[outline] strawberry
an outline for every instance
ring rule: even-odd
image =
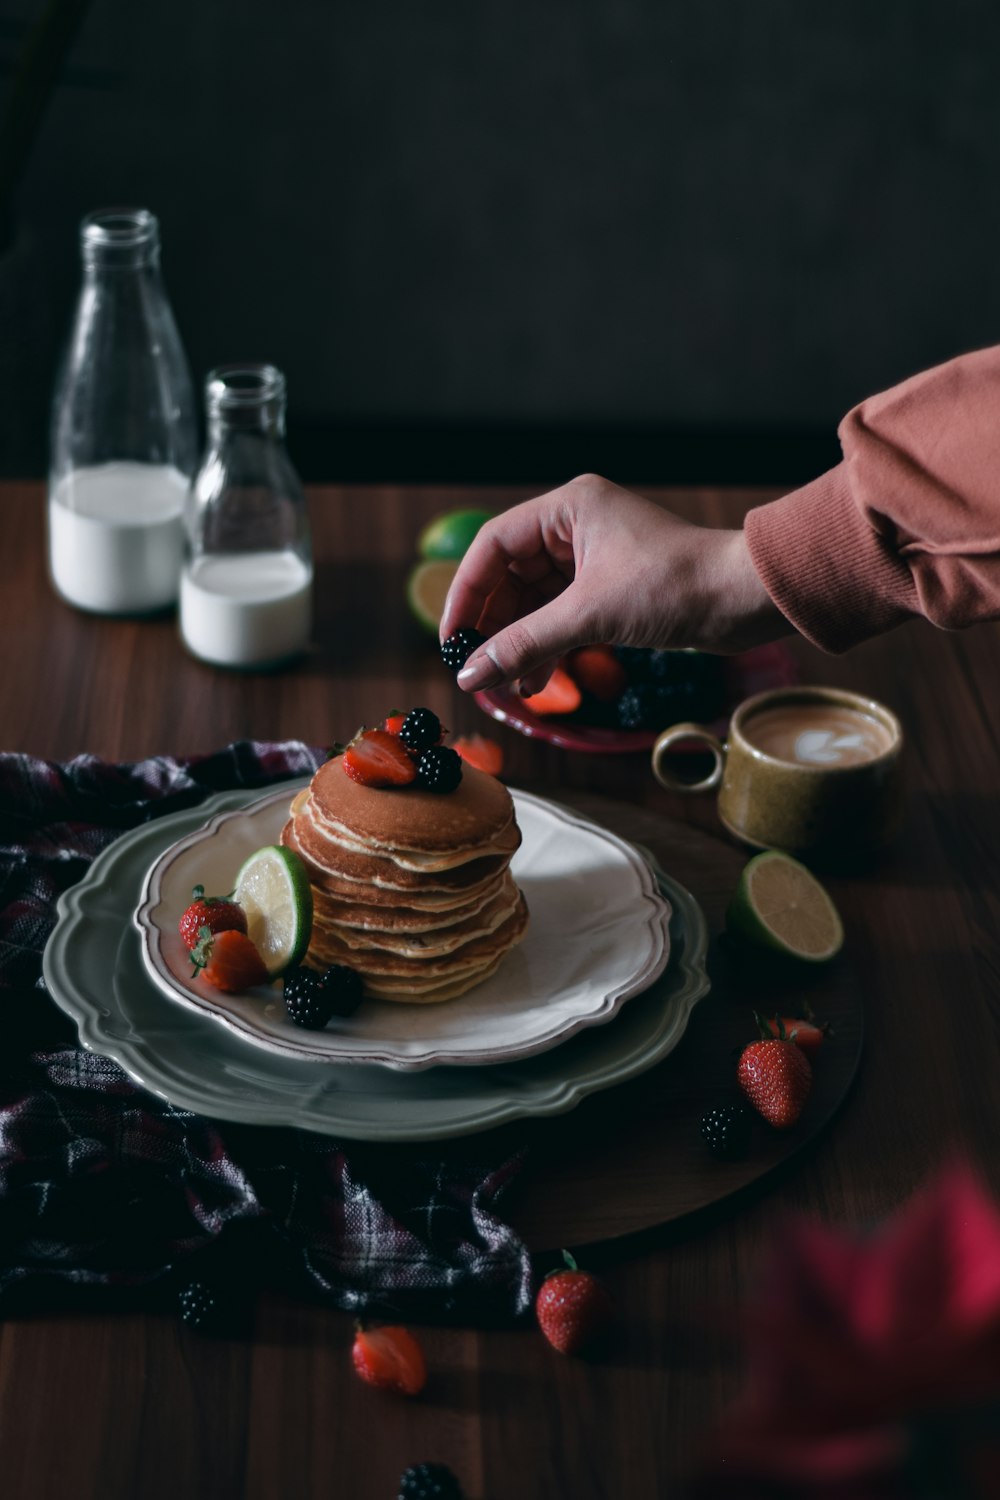
[[[397,711],[393,711],[384,721],[383,728],[390,734],[398,737],[400,733],[406,715]]]
[[[232,900],[224,897],[205,897],[204,886],[196,885],[192,891],[192,901],[181,916],[178,926],[183,941],[189,950],[193,950],[199,940],[201,928],[206,927],[214,934],[229,929],[247,933],[247,919],[242,907]]]
[[[362,1379],[372,1386],[410,1396],[417,1395],[425,1386],[427,1375],[425,1359],[419,1343],[405,1327],[395,1325],[371,1329],[357,1328],[352,1350],[352,1360],[355,1370]]]
[[[805,1053],[812,1055],[819,1051],[825,1039],[833,1033],[828,1022],[817,1024],[811,1019],[776,1015],[772,1018],[762,1018],[754,1013],[763,1036],[768,1035],[793,1042]]]
[[[214,935],[208,926],[201,928],[198,941],[191,954],[195,975],[202,978],[216,988],[229,993],[238,993],[269,982],[269,975],[259,952],[247,934],[231,928]]]
[[[347,775],[360,784],[369,787],[407,786],[416,779],[417,768],[401,739],[381,728],[373,728],[362,731],[345,750],[343,757],[343,767]]]
[[[569,657],[566,664],[569,673],[577,684],[601,703],[615,703],[627,686],[627,674],[623,665],[608,645],[594,645],[577,649]]]
[[[555,667],[549,680],[541,691],[523,699],[524,704],[534,713],[542,716],[570,714],[580,707],[582,700],[580,689],[563,667]]]
[[[455,738],[452,747],[466,763],[490,775],[499,776],[502,772],[504,760],[502,747],[496,742],[478,734]]]
[[[593,1344],[607,1332],[613,1319],[613,1304],[605,1286],[588,1272],[580,1270],[572,1256],[563,1250],[566,1268],[550,1273],[543,1282],[535,1301],[536,1316],[543,1335],[554,1348],[565,1354],[574,1354]]]
[[[812,1070],[804,1052],[790,1040],[770,1038],[752,1043],[743,1049],[738,1063],[737,1076],[740,1087],[752,1106],[776,1129],[788,1129],[797,1122],[812,1085]]]

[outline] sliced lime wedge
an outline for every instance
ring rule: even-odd
[[[414,616],[429,633],[436,635],[449,588],[458,568],[458,561],[437,559],[419,562],[412,570],[407,581],[407,601]]]
[[[727,931],[752,946],[809,963],[823,963],[833,958],[843,946],[844,935],[841,919],[827,891],[809,870],[792,858],[778,851],[765,851],[751,859],[744,869],[726,915]]]
[[[245,861],[236,878],[234,898],[246,913],[249,935],[258,950],[271,978],[275,978],[304,957],[310,939],[313,907],[310,884],[303,863],[293,851],[280,846],[267,846],[258,850]]]

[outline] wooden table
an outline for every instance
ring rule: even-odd
[[[625,1243],[604,1270],[621,1312],[621,1334],[611,1354],[599,1363],[560,1360],[533,1331],[426,1329],[422,1335],[436,1380],[419,1402],[393,1401],[365,1388],[350,1374],[348,1316],[271,1296],[261,1301],[252,1338],[214,1343],[197,1338],[171,1317],[133,1314],[23,1318],[0,1325],[0,1470],[9,1496],[103,1495],[104,1500],[289,1495],[390,1500],[404,1466],[429,1457],[454,1467],[470,1500],[531,1496],[659,1496],[690,1469],[706,1433],[739,1386],[739,1349],[729,1316],[792,1210],[848,1225],[868,1224],[895,1207],[956,1143],[1000,1190],[998,1054],[1000,1011],[1000,627],[949,636],[917,623],[836,660],[794,643],[803,678],[861,689],[894,707],[907,728],[911,791],[909,826],[897,846],[866,876],[830,882],[848,928],[852,966],[867,1015],[866,1062],[845,1108],[813,1154],[748,1204],[684,1236]],[[488,727],[475,706],[458,694],[404,608],[403,587],[419,528],[432,514],[457,503],[509,504],[529,492],[464,488],[316,488],[310,495],[318,568],[316,648],[302,667],[280,676],[219,674],[186,656],[170,619],[139,623],[88,618],[56,600],[45,577],[42,485],[2,485],[0,747],[58,760],[85,751],[114,759],[206,752],[238,737],[327,744],[397,704],[428,703],[459,733]],[[564,794],[592,792],[716,832],[712,807],[659,790],[643,758],[573,756],[500,730],[508,780]],[[680,513],[711,525],[735,524],[766,492],[662,491],[658,496]]]

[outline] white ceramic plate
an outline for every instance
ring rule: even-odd
[[[527,901],[531,919],[524,940],[505,957],[495,975],[457,1000],[429,1006],[369,1000],[350,1019],[336,1018],[319,1033],[295,1027],[286,1017],[280,985],[229,996],[192,977],[192,964],[176,928],[196,883],[216,892],[231,890],[242,861],[257,848],[276,842],[288,812],[288,788],[241,809],[222,813],[163,852],[148,870],[135,920],[141,935],[143,957],[151,978],[171,1000],[196,1010],[267,1050],[332,1064],[376,1064],[409,1071],[444,1065],[494,1065],[530,1057],[563,1042],[583,1028],[610,1022],[625,1002],[653,984],[668,963],[670,906],[659,891],[648,863],[631,845],[574,812],[525,793],[512,793],[524,840],[510,867]]]
[[[518,1122],[561,1115],[598,1091],[619,1086],[665,1060],[683,1038],[692,1009],[709,991],[705,960],[709,932],[703,913],[689,891],[659,870],[656,878],[672,904],[670,962],[664,973],[607,1028],[586,1028],[562,1046],[516,1064],[500,1067],[446,1068],[407,1073],[381,1067],[325,1065],[263,1050],[185,1006],[170,1002],[149,977],[141,957],[139,934],[130,921],[148,868],[163,851],[218,812],[240,808],[260,795],[243,789],[219,794],[204,804],[155,820],[123,834],[93,862],[84,878],[59,898],[57,923],[42,957],[45,983],[52,998],[77,1024],[82,1045],[117,1062],[136,1083],[183,1109],[213,1118],[258,1126],[303,1128],[337,1138],[385,1143],[446,1140]],[[664,1089],[683,1082],[683,1071],[664,1074]]]

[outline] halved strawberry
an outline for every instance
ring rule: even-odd
[[[498,743],[479,734],[475,734],[468,736],[460,736],[453,741],[452,747],[466,763],[490,775],[499,776],[503,770],[504,757],[502,748]]]
[[[566,668],[576,683],[601,703],[615,703],[627,685],[627,674],[624,667],[615,655],[611,647],[604,645],[594,645],[574,650],[567,660]]]
[[[793,1042],[805,1053],[814,1054],[820,1049],[824,1041],[832,1032],[829,1023],[816,1024],[813,1020],[789,1016],[760,1017],[754,1013],[762,1031],[773,1037]]]
[[[214,935],[206,925],[201,930],[198,942],[191,953],[195,975],[227,993],[240,993],[269,981],[268,971],[255,945],[245,933],[231,928]]]
[[[383,728],[390,734],[398,737],[400,733],[406,714],[393,711],[384,721]]]
[[[343,755],[343,767],[347,775],[360,784],[369,787],[407,786],[416,779],[417,768],[400,738],[378,727],[364,731],[350,743]]]
[[[357,1328],[352,1351],[352,1360],[355,1371],[367,1383],[381,1389],[386,1389],[410,1396],[416,1395],[422,1390],[427,1378],[426,1362],[421,1347],[409,1330],[399,1324],[369,1329]]]
[[[534,713],[540,715],[564,715],[572,713],[580,706],[582,699],[581,691],[565,669],[556,667],[545,687],[539,692],[525,698],[522,702]]]

